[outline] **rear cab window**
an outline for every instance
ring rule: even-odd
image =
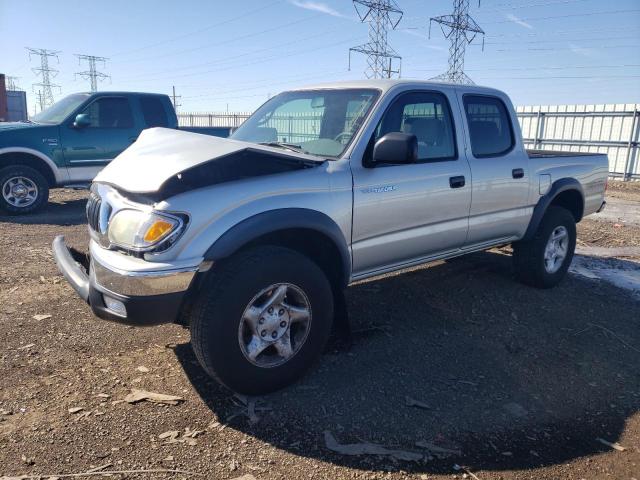
[[[504,155],[514,148],[515,142],[510,116],[502,100],[496,97],[480,95],[464,95],[464,108],[468,126],[472,153],[477,158],[495,157]]]
[[[168,127],[169,125],[167,114],[162,101],[160,98],[151,96],[142,96],[140,99],[140,104],[146,126],[150,128],[153,127]]]

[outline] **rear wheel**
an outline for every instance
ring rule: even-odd
[[[194,306],[191,324],[193,348],[200,363],[209,374],[234,391],[250,394],[261,394],[284,387],[300,377],[320,354],[330,333],[333,310],[333,298],[330,283],[320,268],[308,258],[294,251],[279,247],[264,246],[248,250],[227,260],[212,271],[202,287]]]
[[[576,242],[576,229],[575,220],[571,212],[561,207],[552,206],[549,207],[542,220],[535,235],[531,240],[518,242],[513,245],[513,257],[517,277],[526,284],[540,288],[550,288],[556,285],[564,278],[573,258]]]
[[[42,208],[48,202],[49,190],[48,182],[41,173],[31,167],[20,165],[11,165],[0,170],[0,209],[10,215],[16,215],[32,213]]]

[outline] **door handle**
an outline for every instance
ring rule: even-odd
[[[455,176],[449,178],[450,187],[453,188],[460,188],[465,186],[465,177],[463,176]]]
[[[512,177],[515,179],[519,179],[524,177],[524,170],[521,168],[517,168],[512,170]]]

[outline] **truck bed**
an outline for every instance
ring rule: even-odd
[[[579,152],[561,151],[543,150],[539,150],[527,149],[526,152],[530,158],[560,157],[570,157],[587,156],[606,155],[601,153],[587,152]]]

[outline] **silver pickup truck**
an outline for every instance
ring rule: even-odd
[[[301,376],[323,349],[335,316],[344,312],[344,289],[351,283],[388,272],[512,243],[516,276],[528,286],[551,288],[563,279],[574,255],[577,221],[603,208],[609,166],[606,155],[525,151],[512,103],[504,93],[488,88],[417,81],[384,80],[329,84],[284,92],[268,100],[228,140],[162,128],[149,129],[95,178],[87,205],[90,240],[88,257],[68,248],[60,236],[53,241],[53,251],[60,271],[98,317],[141,326],[173,321],[190,327],[192,345],[204,370],[234,391],[256,394],[283,387]]]

